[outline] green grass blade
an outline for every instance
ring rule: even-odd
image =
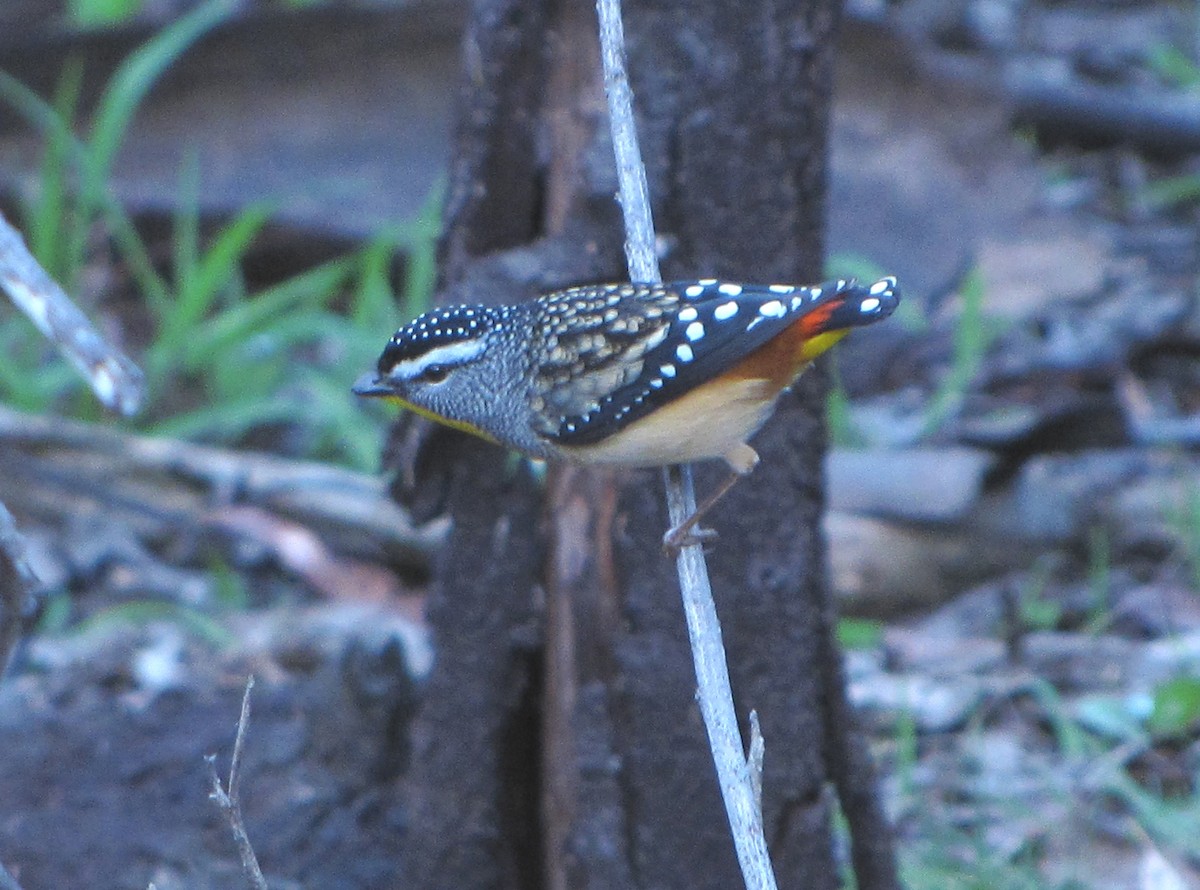
[[[65,248],[69,239],[65,237],[70,221],[67,202],[67,183],[71,148],[69,134],[62,129],[55,129],[48,137],[38,180],[39,190],[27,219],[30,250],[52,277],[70,287],[82,265],[82,258],[68,258]],[[74,120],[82,83],[82,62],[73,57],[65,65],[54,95],[54,110],[61,121]]]
[[[233,10],[229,0],[213,0],[181,18],[143,45],[123,61],[104,90],[94,114],[88,150],[81,171],[80,196],[80,211],[84,220],[89,220],[101,205],[101,196],[106,190],[114,158],[122,143],[135,113],[149,91],[158,81],[167,68],[177,60],[193,43],[218,24]],[[82,255],[82,245],[77,245],[74,250]]]
[[[137,600],[123,603],[106,608],[80,623],[73,631],[73,635],[84,635],[90,632],[129,624],[140,626],[157,621],[168,621],[177,625],[213,647],[222,648],[230,645],[234,640],[233,635],[218,622],[197,610],[179,603],[165,600]]]
[[[174,299],[167,304],[159,318],[159,332],[152,350],[153,360],[147,362],[155,376],[172,365],[186,365],[194,363],[195,350],[192,345],[198,329],[216,308],[222,291],[238,272],[244,254],[270,215],[265,208],[251,208],[241,214],[218,234],[207,253],[193,264],[187,276],[180,279],[180,288]],[[175,252],[189,263],[190,248],[177,244]],[[177,237],[177,241],[192,237],[185,234]]]
[[[210,356],[228,351],[232,347],[277,322],[291,309],[308,301],[324,306],[345,284],[354,270],[354,260],[343,258],[326,263],[266,290],[254,297],[224,311],[193,332],[188,344],[189,363],[194,366],[203,366]]]
[[[1152,70],[1168,84],[1187,89],[1200,86],[1200,67],[1185,53],[1174,46],[1164,43],[1156,43],[1146,53],[1146,60]]]
[[[395,239],[386,233],[382,233],[360,252],[360,272],[350,313],[352,323],[364,331],[369,330],[395,315],[396,309],[395,297],[389,282],[389,272],[395,250]]]
[[[1147,185],[1142,191],[1142,199],[1153,209],[1172,209],[1179,205],[1194,202],[1200,198],[1200,174],[1184,174],[1182,175],[1169,177]]]
[[[141,10],[144,0],[69,0],[68,7],[69,16],[73,23],[84,28],[89,28],[119,23],[131,17]]]
[[[174,264],[173,274],[176,294],[182,293],[196,272],[200,261],[200,216],[199,203],[200,181],[199,159],[196,150],[188,151],[180,170],[177,203],[173,221],[172,243]]]
[[[962,309],[953,337],[953,363],[932,398],[926,421],[926,432],[933,432],[959,410],[966,396],[972,381],[980,370],[987,350],[995,335],[983,315],[985,287],[981,272],[976,268],[969,272],[961,287]]]
[[[349,393],[350,377],[317,374],[307,375],[305,386],[311,397],[310,415],[321,418],[322,444],[321,455],[365,472],[378,472],[381,449],[381,431],[385,426],[361,406]]]
[[[100,206],[118,249],[139,287],[150,301],[160,305],[167,301],[169,290],[165,282],[158,274],[129,216],[114,198],[105,191],[100,196]],[[22,83],[0,69],[0,100],[7,104],[31,126],[43,134],[46,139],[62,139],[65,144],[70,146],[72,164],[80,170],[88,165],[88,150],[74,135],[55,109]]]
[[[442,176],[435,182],[420,212],[410,227],[406,241],[408,252],[403,296],[404,308],[409,315],[414,316],[430,308],[437,283],[437,243],[441,229],[447,186],[446,178]]]
[[[273,209],[265,204],[255,204],[241,211],[235,219],[218,233],[201,259],[188,289],[196,291],[202,296],[205,307],[215,304],[217,296],[229,285],[251,245],[271,217]]]
[[[179,19],[146,43],[123,61],[113,76],[99,101],[89,141],[92,164],[87,172],[92,181],[85,184],[85,188],[99,188],[107,180],[114,157],[122,142],[134,115],[149,91],[159,80],[165,71],[196,41],[231,14],[234,5],[228,0],[212,0]]]
[[[296,423],[305,417],[305,406],[296,399],[272,398],[255,397],[202,408],[162,420],[150,426],[148,432],[152,435],[208,441],[235,441],[254,429],[273,423]]]

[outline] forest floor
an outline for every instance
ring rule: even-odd
[[[1200,304],[1200,98],[1200,73],[1173,37],[1197,28],[1178,4],[909,2],[887,11],[852,5],[839,66],[833,125],[828,264],[833,274],[898,274],[907,299],[896,319],[847,340],[834,361],[827,536],[853,698],[869,727],[910,888],[1200,888]],[[227,826],[210,799],[209,753],[226,769],[246,675],[257,677],[242,790],[247,821],[271,887],[392,887],[409,719],[431,657],[421,618],[422,588],[446,523],[412,527],[372,471],[386,419],[364,416],[344,424],[375,438],[339,445],[268,422],[236,444],[282,452],[271,460],[216,446],[150,444],[174,428],[160,405],[149,427],[104,432],[0,409],[0,498],[17,516],[44,587],[0,698],[0,862],[26,887],[198,888],[236,886],[241,868]],[[189,156],[198,166],[197,214],[206,231],[269,198],[274,220],[242,258],[248,291],[288,280],[423,210],[449,148],[449,87],[456,73],[455,15],[419,27],[401,14],[320,10],[246,19],[194,47],[148,97],[111,169],[110,186],[160,261],[178,254],[177,216]],[[160,21],[92,37],[2,27],[0,68],[50,96],[71,51],[87,57],[83,102]],[[0,206],[11,220],[44,174],[41,137],[0,111]],[[128,272],[92,245],[79,288],[109,295],[96,311],[120,317]],[[329,53],[328,77],[304,79],[263,60],[292,52]],[[361,356],[336,353],[330,362],[348,389]],[[296,458],[300,451],[359,463],[355,472]],[[311,44],[304,15],[323,16],[320,46]],[[48,4],[19,0],[24,22]],[[6,345],[29,331],[0,329]]]

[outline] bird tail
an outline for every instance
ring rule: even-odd
[[[810,362],[842,339],[851,329],[875,323],[891,315],[900,303],[900,290],[895,278],[888,276],[868,285],[861,285],[853,280],[838,280],[822,287],[830,292],[820,306],[806,314],[799,320],[802,331],[800,362]]]

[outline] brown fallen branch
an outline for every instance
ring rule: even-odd
[[[1200,150],[1200,107],[1192,95],[1162,91],[1121,91],[1085,83],[1079,80],[1048,76],[1035,66],[1023,65],[1013,68],[1005,79],[1005,90],[1014,106],[1016,123],[1032,126],[1048,142],[1068,142],[1090,146],[1121,144],[1161,154],[1178,156]]]
[[[206,527],[214,521],[214,507],[229,503],[257,507],[310,529],[334,552],[375,562],[423,569],[446,533],[444,520],[415,527],[405,511],[389,499],[385,480],[322,464],[127,434],[108,428],[59,419],[32,416],[0,407],[0,495],[16,512],[58,527],[73,517],[97,511],[132,528],[143,539],[156,540],[177,531]]]

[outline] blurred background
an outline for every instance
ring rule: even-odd
[[[446,523],[413,524],[378,477],[390,414],[353,401],[347,389],[397,325],[429,305],[467,6],[460,2],[190,2],[186,0],[7,0],[0,8],[0,207],[47,269],[147,372],[147,407],[133,420],[105,419],[79,379],[16,311],[0,312],[0,498],[17,516],[43,587],[27,615],[30,631],[0,692],[0,857],[27,886],[228,887],[240,868],[205,795],[202,754],[227,748],[246,669],[260,674],[248,813],[275,886],[389,887],[391,840],[406,818],[394,785],[407,759],[405,728],[430,658],[421,620],[424,585]],[[845,10],[833,106],[826,270],[831,275],[899,275],[906,298],[895,320],[851,336],[831,359],[827,537],[853,696],[868,721],[910,888],[1200,887],[1200,306],[1200,5],[1116,0],[851,0]]]

